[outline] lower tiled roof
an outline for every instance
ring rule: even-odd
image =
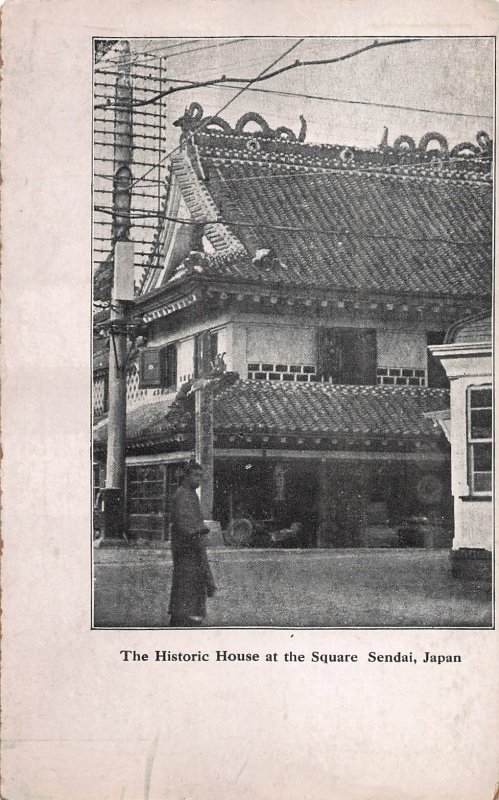
[[[360,386],[344,386],[329,384],[291,384],[238,380],[230,384],[225,383],[214,389],[214,431],[219,437],[228,434],[328,436],[371,437],[376,438],[395,437],[413,440],[427,437],[440,438],[440,430],[432,421],[424,416],[425,412],[440,410],[448,406],[448,390],[411,387]],[[193,431],[193,397],[183,391],[176,396],[171,395],[157,402],[141,405],[131,410],[127,416],[127,438],[130,447],[152,443],[171,442],[177,437]],[[95,442],[99,445],[105,445],[106,423],[100,423],[97,429]]]
[[[173,405],[177,397],[176,393],[172,392],[158,400],[136,406],[127,411],[127,440],[135,439],[139,436],[145,436],[150,429],[155,427],[170,416]],[[102,419],[94,427],[94,445],[101,446],[106,444],[107,438],[107,419]]]
[[[329,384],[311,384],[307,385],[252,381],[238,381],[222,391],[215,399],[215,432],[236,431],[285,434],[290,433],[334,435],[411,436],[430,435],[436,433],[432,424],[423,416],[425,412],[440,409],[449,404],[447,390],[410,387],[348,386]]]

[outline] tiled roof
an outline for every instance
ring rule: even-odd
[[[212,274],[240,279],[312,285],[316,287],[388,292],[410,292],[445,295],[488,295],[491,287],[491,239],[492,191],[489,181],[437,176],[412,170],[410,174],[389,169],[322,168],[319,156],[315,167],[287,164],[285,146],[280,161],[260,159],[240,160],[232,149],[225,154],[215,147],[217,137],[204,135],[198,149],[199,159],[206,177],[205,181],[223,219],[244,223],[240,226],[228,226],[244,245],[251,257],[259,248],[272,248],[280,265],[277,276],[275,270],[262,271],[250,258],[213,259]],[[216,253],[227,252],[212,241]]]
[[[213,252],[207,256],[205,276],[219,279],[305,286],[321,289],[481,298],[491,294],[492,250],[492,142],[484,131],[477,134],[477,143],[464,142],[451,149],[440,133],[428,132],[417,145],[409,136],[402,136],[389,147],[387,130],[380,145],[373,150],[304,143],[306,124],[304,118],[299,136],[289,128],[272,129],[260,115],[248,112],[233,127],[218,117],[203,117],[203,108],[194,102],[176,124],[182,128],[180,151],[172,157],[172,172],[193,220],[202,223]],[[173,264],[149,281],[148,290],[170,280],[177,264]],[[254,260],[259,250],[271,250],[271,260]],[[260,129],[247,133],[250,122]]]
[[[107,369],[109,362],[109,350],[108,341],[106,340],[94,338],[93,347],[93,370],[103,369]]]
[[[175,422],[179,421],[175,415],[172,415],[172,407],[177,397],[176,393],[173,392],[159,399],[152,402],[139,405],[127,411],[127,417],[126,421],[127,431],[127,440],[131,440],[141,436],[146,435],[148,431],[156,426],[169,417],[170,417],[170,427]],[[94,445],[101,446],[105,444],[107,440],[107,418],[98,422],[94,427]]]
[[[431,435],[436,432],[424,416],[424,412],[443,408],[449,403],[447,390],[410,387],[350,386],[327,384],[290,384],[240,380],[222,391],[215,399],[215,432],[229,431],[285,434],[287,433],[336,435],[409,436]]]
[[[446,336],[446,343],[479,343],[492,341],[492,321],[490,313],[472,317],[461,321],[455,324],[448,332]]]
[[[333,436],[366,437],[396,437],[413,441],[425,437],[437,438],[441,433],[423,413],[444,408],[448,405],[448,390],[410,387],[344,386],[328,384],[291,384],[238,380],[214,390],[214,434]],[[183,435],[193,430],[193,408],[192,395],[186,396],[184,389],[172,403],[172,396],[148,405],[140,405],[127,414],[127,438],[130,446],[148,442],[158,443],[172,441],[179,433]],[[99,423],[96,435],[96,444],[105,444],[106,423]]]

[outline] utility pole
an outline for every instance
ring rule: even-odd
[[[123,41],[116,46],[117,74],[115,88],[113,207],[112,238],[113,246],[113,283],[109,327],[110,344],[109,353],[109,397],[106,484],[103,493],[103,537],[100,546],[126,544],[125,485],[127,343],[128,345],[129,310],[134,300],[133,270],[134,262],[133,243],[129,241],[132,182],[132,87],[129,42]]]

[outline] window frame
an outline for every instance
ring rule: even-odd
[[[218,355],[218,346],[219,332],[222,328],[217,327],[205,329],[194,336],[194,378],[200,378],[209,374]]]
[[[494,444],[493,440],[494,408],[493,387],[491,383],[485,383],[483,384],[474,384],[467,387],[466,394],[466,435],[467,457],[467,476],[468,488],[470,496],[483,497],[491,497],[493,484]],[[489,437],[472,437],[472,411],[491,410],[491,428]],[[490,445],[491,451],[491,470],[475,470],[475,445],[484,445]],[[471,398],[474,392],[485,391],[491,391],[491,400],[490,405],[482,406],[472,406]],[[490,488],[484,489],[477,489],[475,475],[490,475]]]
[[[378,329],[371,327],[333,326],[329,325],[318,327],[317,350],[317,373],[336,385],[374,386],[377,382],[378,355],[377,350]],[[328,361],[325,350],[326,344],[331,345],[333,338],[337,338],[337,365],[334,369],[328,368]],[[348,372],[345,368],[345,361],[352,365],[353,358],[355,367],[353,372],[356,377],[352,380],[348,380]],[[368,346],[372,347],[371,351],[367,350]],[[369,374],[369,381],[365,380]]]
[[[177,462],[148,462],[126,465],[126,504],[127,526],[129,530],[134,519],[142,518],[142,525],[150,525],[151,521],[162,522],[161,527],[141,527],[140,530],[153,533],[161,530],[161,538],[165,541],[169,539],[169,528],[171,520],[172,499],[176,489],[180,486],[186,463],[184,460]],[[149,492],[148,488],[153,487],[153,492]]]
[[[176,388],[178,384],[178,354],[177,341],[164,345],[153,347],[148,347],[141,351],[139,357],[139,387],[142,389],[157,388]],[[145,368],[145,362],[146,356],[153,352],[157,354],[159,375],[158,380],[148,379]],[[174,364],[174,369],[170,371],[169,366],[170,362]],[[174,358],[169,357],[169,353],[174,353]],[[169,374],[174,371],[173,375]]]

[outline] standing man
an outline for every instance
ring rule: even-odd
[[[173,561],[173,574],[169,610],[171,627],[192,627],[200,625],[206,614],[206,597],[212,597],[216,590],[215,584],[207,556],[205,538],[209,530],[204,524],[199,500],[196,490],[201,485],[202,471],[201,465],[192,460],[187,465],[181,485],[174,494],[172,502],[172,524],[171,541]]]

